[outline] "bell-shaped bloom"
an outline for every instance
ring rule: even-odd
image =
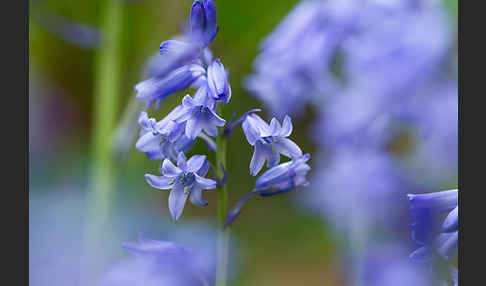
[[[176,122],[181,123],[185,123],[185,133],[188,138],[193,139],[197,137],[203,129],[209,136],[215,137],[218,133],[217,127],[225,125],[226,121],[217,115],[214,110],[214,103],[208,95],[207,97],[207,89],[203,86],[198,91],[194,97],[187,95],[183,98],[181,108],[176,117]]]
[[[200,56],[200,48],[185,38],[179,37],[180,38],[165,41],[161,43],[159,53],[156,58],[157,59],[150,68],[149,75],[156,78],[163,78],[176,69],[193,63],[197,63]]]
[[[217,12],[215,4],[212,0],[204,0],[202,1],[194,1],[191,10],[190,24],[191,26],[191,34],[193,41],[198,42],[201,46],[205,47],[211,43],[216,35],[218,31],[217,20]]]
[[[410,211],[413,220],[412,227],[412,237],[421,247],[410,255],[412,259],[419,260],[425,260],[435,253],[437,253],[446,258],[451,257],[457,249],[458,231],[458,189],[425,194],[408,194]],[[447,214],[446,218],[442,221],[443,214]]]
[[[220,60],[221,59],[214,59],[208,67],[207,72],[207,76],[209,89],[212,96],[215,100],[220,101],[226,104],[229,103],[231,96],[231,90],[228,73],[225,69]]]
[[[261,170],[266,160],[267,162],[267,167],[271,168],[277,165],[280,161],[280,153],[290,158],[294,158],[302,156],[302,151],[293,141],[287,138],[292,133],[292,123],[289,116],[285,116],[282,125],[278,122],[276,118],[272,118],[270,125],[268,124],[256,114],[249,114],[246,118],[242,125],[243,130],[250,145],[254,146],[254,152],[250,164],[250,174],[254,176]]]
[[[292,189],[299,186],[304,186],[308,184],[306,177],[311,168],[306,162],[310,159],[310,154],[305,154],[298,158],[295,158],[288,162],[280,164],[264,172],[256,181],[255,191],[261,191],[273,188],[277,191],[284,191]]]
[[[194,155],[188,161],[183,152],[180,152],[177,161],[177,167],[168,158],[163,161],[161,169],[162,176],[157,176],[149,174],[145,175],[147,182],[154,188],[165,190],[171,189],[169,197],[169,210],[174,220],[178,220],[182,213],[186,201],[189,196],[191,203],[201,206],[206,206],[207,202],[202,197],[202,190],[208,190],[216,188],[216,181],[204,177],[207,173],[209,169],[209,164],[206,160],[206,156],[200,155]]]
[[[136,144],[136,148],[140,151],[145,153],[151,159],[163,159],[168,158],[174,160],[176,160],[180,151],[185,151],[192,146],[194,140],[191,140],[183,135],[185,126],[174,121],[173,122],[174,116],[178,112],[180,108],[176,108],[164,118],[158,122],[153,118],[149,118],[146,112],[141,112],[139,119],[139,124],[142,128],[140,132],[140,136]]]
[[[263,197],[267,197],[287,192],[292,190],[297,187],[308,185],[306,177],[311,168],[306,162],[310,159],[310,154],[305,154],[298,158],[295,158],[288,162],[283,163],[268,170],[261,175],[256,181],[255,189],[243,196],[227,214],[225,219],[224,228],[233,223],[240,214],[246,202],[252,197],[257,194]],[[273,189],[272,192],[268,190]]]
[[[206,72],[204,68],[197,64],[190,64],[192,65],[183,66],[171,72],[165,77],[160,79],[154,77],[139,83],[135,85],[135,89],[137,92],[136,98],[145,103],[147,107],[157,101],[159,105],[161,101],[173,93],[186,89],[196,82],[200,77],[205,77]]]

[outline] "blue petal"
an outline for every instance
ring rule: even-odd
[[[260,138],[260,134],[259,133],[251,124],[248,120],[245,120],[242,124],[242,128],[249,144],[253,146]]]
[[[201,168],[196,172],[198,176],[205,177],[208,171],[209,171],[210,165],[209,161],[205,160]]]
[[[291,140],[286,138],[280,138],[279,137],[278,142],[273,143],[272,146],[280,153],[290,158],[293,158],[302,156],[302,152],[298,145]]]
[[[189,194],[184,192],[184,189],[182,185],[177,184],[171,191],[169,197],[168,201],[169,203],[169,210],[173,219],[177,221],[182,214],[184,207],[186,201]]]
[[[140,151],[143,152],[148,152],[156,150],[160,149],[159,148],[160,141],[162,140],[162,135],[160,134],[155,135],[151,132],[147,132],[137,140],[135,147]]]
[[[191,139],[195,139],[200,133],[203,127],[203,123],[202,121],[198,119],[190,118],[186,123],[186,136],[190,138]]]
[[[204,155],[193,155],[187,162],[187,171],[190,172],[197,172],[203,165],[206,160],[206,156]]]
[[[458,229],[458,206],[455,207],[448,215],[444,221],[441,230],[444,232],[448,232],[457,231]]]
[[[215,59],[209,66],[207,70],[208,82],[208,86],[210,90],[212,95],[215,99],[224,103],[229,103],[231,96],[231,89],[227,73],[224,67],[219,59]]]
[[[198,184],[200,188],[205,190],[208,189],[212,189],[216,188],[216,181],[202,177],[196,174],[195,177],[196,177],[196,181]]]
[[[258,174],[262,168],[266,159],[266,156],[265,151],[262,146],[260,142],[257,142],[254,147],[254,151],[250,164],[250,173],[253,177],[254,176]]]
[[[288,115],[285,115],[285,117],[283,121],[281,131],[279,135],[283,137],[288,137],[292,132],[293,128],[292,124],[291,119]]]
[[[167,177],[173,178],[179,175],[182,171],[182,170],[174,165],[170,160],[166,159],[165,159],[162,164],[161,171],[162,174]]]
[[[173,186],[173,184],[170,184],[173,180],[174,179],[162,176],[157,176],[150,174],[146,174],[145,177],[149,185],[155,188],[160,189],[171,189]]]
[[[204,0],[204,4],[206,21],[206,28],[204,32],[205,45],[207,45],[212,42],[215,37],[216,36],[218,31],[217,22],[217,12],[215,4],[212,0]]]
[[[218,130],[216,126],[208,124],[207,123],[205,127],[204,125],[204,129],[209,136],[216,137],[218,134]],[[202,134],[201,132],[200,134]]]
[[[268,159],[267,163],[267,167],[270,168],[271,168],[277,165],[280,161],[280,153],[275,150],[266,146],[264,146],[264,150],[266,154],[267,159]]]
[[[192,5],[190,18],[191,32],[192,36],[195,41],[201,41],[203,36],[204,31],[206,27],[206,22],[204,7],[203,3],[199,1],[194,1]]]
[[[280,133],[281,128],[282,128],[280,124],[276,118],[272,118],[271,122],[270,123],[270,131],[273,136],[278,136]]]
[[[204,206],[208,205],[208,202],[203,199],[202,196],[202,192],[201,188],[197,187],[194,187],[190,195],[190,200],[192,204],[200,206]]]
[[[177,159],[177,166],[181,169],[185,171],[187,171],[187,159],[184,153],[185,152],[179,152]]]

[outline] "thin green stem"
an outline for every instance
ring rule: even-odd
[[[226,185],[217,188],[218,196],[218,229],[217,252],[216,282],[216,286],[226,286],[227,284],[228,267],[229,245],[229,226],[225,229],[223,228],[227,212],[228,202],[228,193],[227,193]],[[224,177],[223,165],[226,169],[226,136],[224,136],[221,129],[217,139],[217,147],[216,156],[217,174],[219,180]],[[219,114],[222,115],[222,106],[221,103],[218,107]]]
[[[111,199],[110,200],[114,180],[112,142],[116,119],[117,104],[120,91],[120,61],[122,13],[123,2],[118,0],[107,0],[103,8],[101,29],[103,33],[103,40],[96,56],[94,101],[93,106],[94,110],[92,144],[92,164],[90,184],[87,203],[88,216],[86,222],[84,236],[83,266],[84,272],[82,285],[91,285],[97,274],[99,267],[105,258],[102,254],[104,248],[102,242],[107,241],[106,236],[109,232],[109,218]]]

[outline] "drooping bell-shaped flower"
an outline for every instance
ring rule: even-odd
[[[153,77],[135,85],[135,89],[137,92],[136,98],[145,103],[148,108],[153,103],[157,101],[159,103],[168,96],[176,92],[180,91],[189,87],[202,77],[205,77],[206,72],[204,68],[197,64],[192,64],[183,66],[171,72],[165,77],[160,79]]]
[[[209,169],[209,164],[206,160],[206,156],[202,155],[194,155],[188,161],[183,152],[179,152],[176,167],[168,158],[163,161],[161,169],[162,176],[157,176],[150,174],[145,175],[147,182],[154,188],[165,190],[171,190],[169,197],[169,210],[174,220],[178,220],[182,213],[187,198],[190,197],[191,203],[201,206],[206,206],[207,202],[202,197],[202,190],[208,190],[216,188],[216,181],[204,177],[207,173]]]
[[[204,0],[202,1],[194,1],[191,10],[190,25],[191,23],[191,34],[193,41],[197,42],[203,47],[205,47],[211,43],[216,35],[218,31],[217,20],[217,13],[215,3],[211,0]]]
[[[285,116],[282,125],[278,122],[276,118],[272,118],[270,125],[268,124],[256,114],[249,114],[246,118],[242,125],[243,130],[250,145],[254,146],[254,152],[250,164],[250,173],[254,176],[260,171],[266,161],[269,168],[276,166],[280,161],[280,154],[292,158],[302,156],[302,151],[293,141],[287,138],[291,134],[293,129],[291,120],[289,116]]]
[[[310,154],[305,154],[300,157],[292,159],[291,161],[280,164],[264,172],[256,181],[255,191],[261,191],[273,188],[277,191],[283,191],[292,189],[299,186],[304,186],[308,184],[306,177],[311,168],[306,162],[310,159]]]
[[[210,92],[212,96],[215,100],[220,101],[226,104],[230,102],[231,96],[231,90],[228,73],[219,59],[214,59],[208,67],[207,72],[208,84]]]
[[[176,161],[179,151],[185,151],[192,145],[194,140],[189,140],[184,134],[184,124],[177,123],[173,120],[175,115],[180,108],[176,108],[163,119],[158,122],[153,118],[149,118],[146,112],[141,112],[139,119],[139,124],[142,128],[139,139],[136,143],[136,148],[140,151],[145,153],[151,159],[163,159],[168,158]]]
[[[207,95],[207,88],[203,85],[194,96],[194,98],[188,95],[183,98],[181,107],[175,119],[179,123],[185,123],[185,133],[188,138],[192,139],[196,138],[203,129],[209,136],[216,137],[218,133],[217,127],[225,125],[226,121],[217,115],[214,110],[215,104],[211,97]]]

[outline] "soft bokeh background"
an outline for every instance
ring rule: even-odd
[[[103,1],[37,0],[30,3],[30,261],[31,285],[52,285],[52,275],[57,276],[58,285],[78,285],[80,273],[81,239],[86,222],[86,198],[89,188],[93,121],[96,48],[97,36],[88,36],[86,42],[76,43],[82,36],[70,40],[58,25],[65,25],[67,20],[81,23],[96,28],[100,23]],[[304,211],[295,204],[295,197],[306,189],[265,200],[257,198],[250,201],[232,229],[232,238],[238,253],[231,257],[236,261],[231,285],[304,285],[344,285],[338,242],[323,218]],[[168,239],[180,228],[192,225],[206,225],[209,230],[216,225],[216,192],[205,193],[210,206],[204,208],[187,205],[180,222],[172,223],[167,207],[168,193],[151,189],[146,183],[143,176],[146,172],[156,173],[157,165],[132,147],[126,152],[115,157],[115,188],[111,195],[110,226],[100,249],[106,253],[100,272],[112,263],[129,255],[121,247],[122,242],[135,240],[140,233],[150,234],[153,239]],[[218,10],[220,32],[211,47],[216,56],[220,57],[230,72],[233,93],[232,102],[224,112],[227,119],[234,112],[242,113],[262,104],[242,88],[242,79],[252,71],[252,62],[257,53],[260,40],[270,32],[298,1],[294,0],[261,0],[231,1],[215,0]],[[121,73],[121,90],[115,110],[119,119],[134,96],[133,86],[140,80],[144,64],[158,49],[161,42],[180,33],[189,14],[192,0],[126,0],[122,9],[122,36],[120,57]],[[237,130],[228,144],[228,187],[231,205],[252,188],[254,181],[249,175],[248,166],[253,150],[247,143],[242,132]],[[294,120],[294,139],[305,152],[314,153],[316,149],[310,138],[311,122],[314,118],[314,111],[308,107],[307,112]],[[168,100],[157,114],[165,114],[180,101],[180,95],[175,95]],[[457,20],[457,1],[444,1],[450,10],[451,21]],[[199,143],[190,153],[204,152],[203,145]]]

